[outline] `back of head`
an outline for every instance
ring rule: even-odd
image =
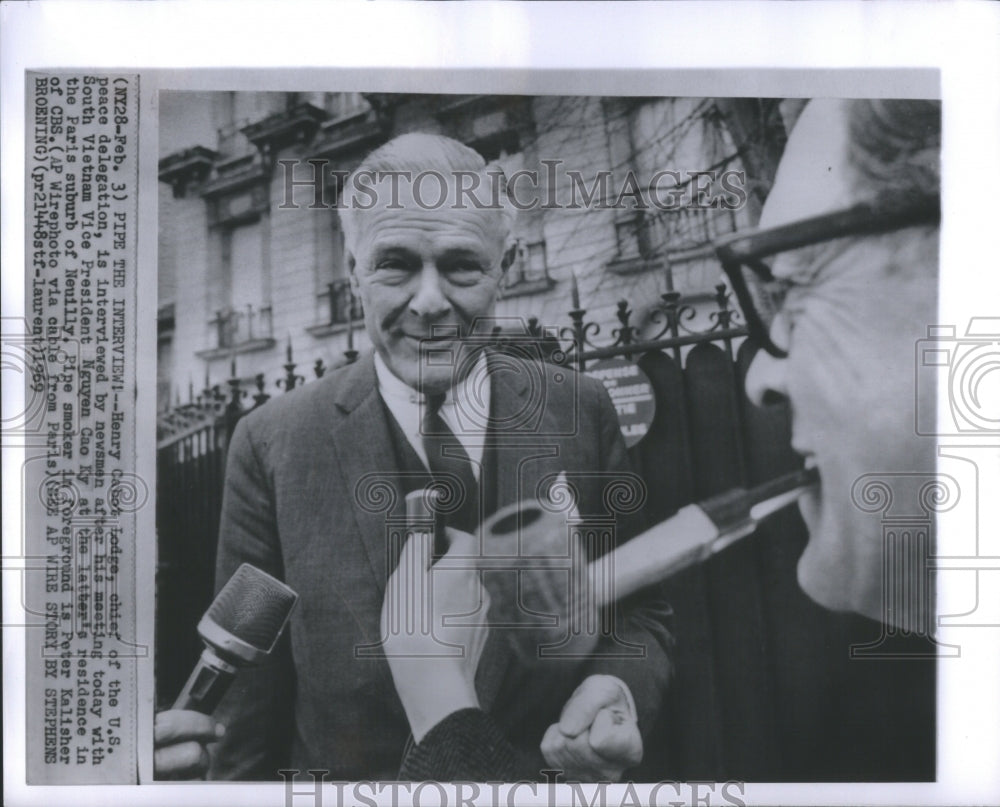
[[[940,183],[940,102],[919,100],[849,99],[820,98],[809,101],[792,130],[759,223],[761,227],[769,227],[841,209],[886,193],[909,197],[937,195]]]
[[[940,182],[941,106],[940,101],[881,99],[865,99],[850,102],[848,117],[848,160],[852,170],[852,182],[859,196],[890,192],[913,196],[939,194]]]

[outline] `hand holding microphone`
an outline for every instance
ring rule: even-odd
[[[208,715],[189,710],[172,709],[156,714],[154,721],[154,770],[156,779],[202,779],[208,771],[209,757],[206,746],[222,737],[226,728]]]
[[[206,647],[195,668],[171,709],[157,714],[154,723],[154,774],[157,779],[193,779],[203,777],[208,770],[209,756],[205,746],[224,735],[225,727],[213,720],[211,715],[241,668],[255,666],[263,662],[274,649],[297,601],[297,594],[282,582],[249,564],[242,564],[220,592],[199,623],[198,631]]]

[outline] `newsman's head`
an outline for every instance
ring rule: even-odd
[[[820,470],[821,486],[798,502],[811,536],[797,568],[802,588],[823,605],[913,626],[914,613],[883,613],[886,559],[882,515],[857,500],[857,486],[872,474],[930,475],[936,471],[936,443],[915,433],[915,409],[934,407],[934,385],[915,385],[915,346],[937,320],[938,226],[932,212],[937,206],[940,170],[940,103],[935,101],[822,99],[809,102],[791,133],[760,220],[761,228],[772,233],[810,221],[812,244],[769,254],[771,298],[780,301],[765,319],[770,326],[769,338],[750,366],[746,381],[750,397],[762,403],[774,392],[791,402],[793,447]],[[837,218],[853,208],[861,214],[848,233],[838,230]]]
[[[455,368],[472,366],[466,354],[476,347],[466,340],[478,323],[493,316],[511,224],[501,173],[489,170],[479,153],[457,141],[442,136],[416,133],[399,136],[370,154],[346,181],[339,210],[352,283],[363,304],[366,331],[388,368],[407,385],[425,392],[444,392],[455,382]]]

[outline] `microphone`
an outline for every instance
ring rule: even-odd
[[[259,665],[270,655],[286,625],[299,596],[295,591],[280,581],[248,563],[243,563],[219,593],[198,624],[198,632],[206,646],[199,661],[174,704],[173,709],[193,710],[206,714],[212,713],[241,668]]]

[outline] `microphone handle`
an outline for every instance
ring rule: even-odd
[[[196,711],[205,714],[212,714],[235,677],[238,668],[221,659],[210,647],[206,647],[193,671],[175,702],[172,708]]]

